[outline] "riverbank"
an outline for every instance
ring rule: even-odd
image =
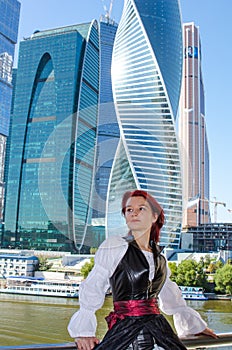
[[[204,294],[208,299],[209,300],[231,300],[232,302],[232,295],[221,295],[213,293],[204,293]]]

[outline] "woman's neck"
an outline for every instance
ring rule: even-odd
[[[132,233],[137,244],[141,250],[143,250],[147,251],[152,252],[152,250],[150,244],[150,232],[146,232],[141,234],[141,233],[136,232],[132,232]]]

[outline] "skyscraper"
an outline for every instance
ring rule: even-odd
[[[91,207],[90,203],[92,186],[92,180],[96,149],[95,145],[98,110],[99,80],[99,29],[96,20],[89,23],[33,33],[31,37],[21,42],[20,46],[17,76],[15,88],[10,149],[8,154],[7,189],[4,218],[6,223],[2,240],[4,246],[13,246],[27,248],[61,250],[72,250],[82,244],[88,226],[91,222]]]
[[[0,222],[2,219],[2,213],[4,194],[4,168],[6,144],[7,137],[9,132],[10,114],[12,90],[12,71],[15,45],[17,42],[20,7],[20,3],[16,0],[0,0]]]
[[[113,100],[112,84],[111,75],[112,54],[115,36],[118,27],[116,23],[107,16],[101,16],[100,23],[100,79],[99,112],[99,116],[97,130],[97,144],[96,167],[96,171],[94,185],[93,198],[92,202],[93,210],[92,224],[95,229],[100,231],[105,239],[105,227],[106,223],[105,219],[106,215],[106,202],[110,179],[111,170],[120,136],[119,128]]]
[[[116,35],[113,56],[112,73],[113,91],[121,134],[121,138],[114,161],[108,195],[107,219],[108,235],[119,231],[119,225],[121,221],[121,232],[124,232],[125,224],[120,214],[120,204],[122,195],[125,190],[139,188],[147,190],[154,195],[164,209],[166,217],[166,222],[161,234],[161,244],[175,248],[179,246],[180,232],[182,216],[182,198],[181,173],[179,151],[175,127],[175,121],[179,102],[182,74],[182,29],[179,2],[175,0],[144,1],[140,0],[125,0],[123,12]]]
[[[5,211],[5,228],[3,240],[5,246],[12,245],[39,249],[68,250],[73,249],[84,251],[86,246],[94,247],[109,234],[123,234],[125,227],[120,215],[121,198],[125,190],[139,188],[147,190],[156,197],[165,210],[166,222],[162,232],[161,245],[179,247],[182,206],[181,174],[178,145],[176,137],[175,124],[182,74],[182,30],[178,0],[140,1],[125,0],[124,10],[119,27],[109,20],[49,30],[35,33],[20,45],[19,62],[15,89],[11,139],[7,177],[7,195]],[[111,56],[113,74],[111,83]]]
[[[209,204],[209,153],[206,129],[205,114],[205,102],[204,89],[201,65],[201,47],[199,29],[194,23],[185,23],[183,27],[184,37],[184,57],[183,80],[180,103],[179,128],[179,134],[182,151],[183,167],[183,194],[184,204],[183,227],[190,226],[196,226],[210,221]]]

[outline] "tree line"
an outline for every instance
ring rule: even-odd
[[[213,292],[225,294],[232,294],[232,263],[229,259],[225,265],[222,261],[218,261],[210,260],[210,256],[206,256],[205,259],[201,258],[199,262],[192,259],[184,260],[178,264],[174,262],[169,262],[168,264],[171,271],[171,276],[170,278],[180,286],[188,286],[203,287],[206,292]]]
[[[180,286],[190,286],[201,287],[207,292],[213,292],[225,294],[232,294],[232,260],[229,259],[225,264],[219,260],[217,261],[210,258],[210,255],[206,255],[203,259],[202,257],[199,262],[193,259],[189,259],[183,260],[178,264],[175,262],[168,262],[168,265],[171,271],[171,280],[175,282]],[[90,258],[90,261],[84,264],[81,269],[80,272],[84,279],[88,276],[94,265],[94,258]],[[47,257],[39,256],[39,263],[38,270],[46,271],[50,269],[52,265],[51,262],[49,264]],[[93,255],[96,251],[96,249],[92,251]]]
[[[206,256],[205,258],[201,258],[199,262],[192,259],[184,260],[178,264],[174,262],[168,262],[169,267],[171,271],[171,280],[175,282],[180,286],[188,286],[203,287],[206,292],[213,292],[225,294],[232,294],[232,261],[228,260],[225,264],[221,261],[215,261],[210,259],[210,256]],[[83,265],[81,269],[81,275],[86,278],[93,267],[94,263],[94,258],[91,258],[90,261]]]

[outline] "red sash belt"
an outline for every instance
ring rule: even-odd
[[[107,325],[108,323],[108,328],[111,329],[116,322],[120,319],[121,320],[125,318],[127,316],[142,316],[152,314],[160,314],[157,299],[153,298],[153,299],[138,300],[134,300],[122,301],[114,302],[114,311],[113,311],[106,317]]]

